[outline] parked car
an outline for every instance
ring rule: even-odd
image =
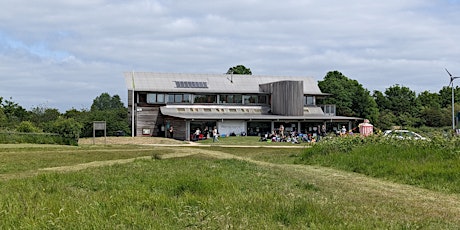
[[[383,136],[388,137],[400,139],[415,140],[426,140],[426,138],[417,133],[407,130],[386,130],[385,132],[384,130]]]

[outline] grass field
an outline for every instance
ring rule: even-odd
[[[354,172],[348,172],[318,165],[297,165],[307,148],[238,148],[220,147],[216,144],[204,147],[180,143],[176,146],[159,146],[151,145],[90,145],[82,144],[78,147],[41,145],[0,145],[0,229],[213,229],[460,229],[460,195],[454,192],[447,193],[370,177]],[[233,139],[244,146],[252,143],[246,140]]]

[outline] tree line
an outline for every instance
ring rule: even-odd
[[[56,133],[70,138],[89,137],[93,136],[93,121],[106,121],[107,125],[107,135],[114,135],[121,132],[130,135],[130,131],[128,119],[128,109],[126,108],[118,95],[111,96],[109,93],[103,93],[94,99],[90,109],[86,109],[78,110],[73,108],[61,114],[58,109],[52,108],[47,108],[38,106],[31,109],[27,110],[11,99],[9,100],[0,97],[0,132],[10,132],[12,131],[24,133]]]
[[[332,94],[324,98],[317,98],[320,104],[336,104],[336,115],[364,118],[369,119],[378,129],[389,129],[393,126],[412,127],[449,127],[452,121],[451,92],[452,88],[446,86],[436,93],[424,91],[419,94],[405,86],[395,85],[388,88],[383,92],[376,90],[371,92],[363,87],[358,81],[350,79],[338,71],[330,71],[318,84],[322,92]],[[82,137],[91,137],[93,133],[93,121],[107,121],[107,135],[113,135],[121,133],[129,136],[131,132],[128,116],[128,110],[124,105],[119,96],[103,93],[94,99],[90,109],[84,109],[78,110],[73,108],[63,113],[54,108],[49,108],[37,106],[28,111],[11,99],[0,98],[0,132],[14,131],[24,133],[55,133],[75,138]],[[250,69],[240,65],[229,69],[229,73],[242,73],[250,75]],[[455,101],[460,101],[460,89],[455,87]],[[455,112],[459,111],[458,105],[455,105]]]
[[[375,126],[381,129],[389,129],[394,126],[409,127],[446,127],[452,125],[452,108],[451,97],[452,87],[445,86],[436,93],[425,91],[418,94],[406,86],[394,85],[388,88],[383,92],[376,90],[371,93],[355,80],[350,79],[338,71],[330,71],[318,85],[323,93],[333,94],[325,99],[321,103],[330,104],[336,104],[336,111],[338,115],[366,118],[370,120]],[[460,101],[460,91],[459,87],[454,87],[455,101]],[[459,111],[458,104],[454,104],[455,115]]]

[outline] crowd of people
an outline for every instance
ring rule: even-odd
[[[274,130],[270,133],[262,134],[259,141],[280,142],[290,142],[294,144],[298,144],[302,142],[306,142],[311,143],[317,142],[326,137],[327,133],[326,126],[324,125],[318,125],[317,127],[313,127],[304,133],[293,130],[286,130],[282,124],[280,127]],[[191,140],[196,141],[211,138],[213,139],[213,142],[219,142],[219,134],[217,128],[215,127],[210,130],[206,127],[202,130],[198,127],[191,135]],[[336,130],[336,135],[340,136],[353,134],[353,130],[347,131],[344,125],[341,129]]]
[[[260,138],[260,141],[283,142],[290,142],[294,144],[298,144],[301,142],[315,142],[319,141],[326,136],[327,133],[325,125],[316,127],[313,128],[311,132],[304,133],[295,131],[285,131],[284,127],[282,124],[279,128],[274,130],[270,133],[266,134]]]

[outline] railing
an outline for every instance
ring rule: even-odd
[[[334,116],[336,115],[336,105],[334,104],[327,104],[323,105],[318,105],[323,111],[325,115]]]

